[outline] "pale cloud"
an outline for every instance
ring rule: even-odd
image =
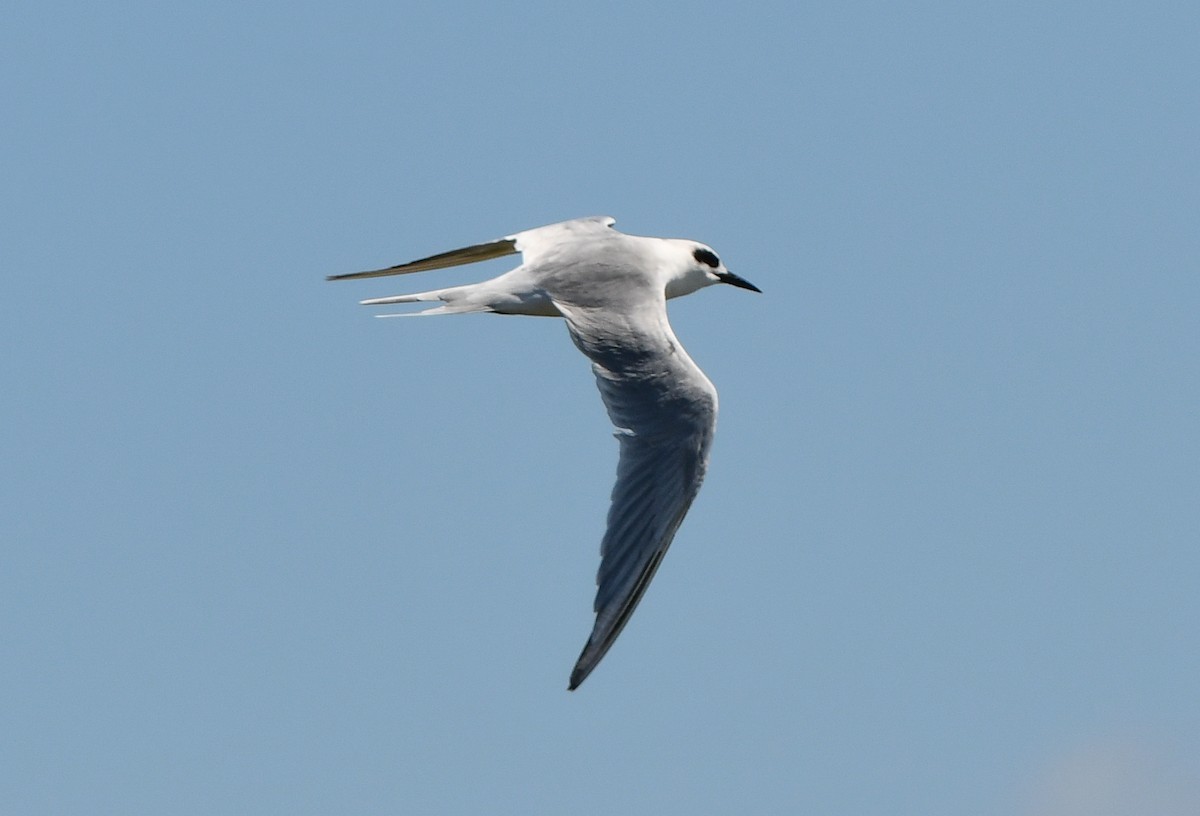
[[[1035,778],[1026,813],[1030,816],[1198,816],[1200,812],[1200,757],[1187,757],[1175,746],[1138,737],[1109,736],[1082,742],[1053,758]]]

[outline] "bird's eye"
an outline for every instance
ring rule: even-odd
[[[714,253],[707,249],[699,248],[693,252],[694,259],[714,269],[720,266],[720,262],[718,258]]]

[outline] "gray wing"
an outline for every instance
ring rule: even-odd
[[[536,263],[540,258],[565,244],[609,232],[616,219],[606,216],[592,216],[552,224],[528,230],[496,240],[452,250],[410,262],[380,269],[326,276],[327,281],[361,279],[405,274],[446,268],[499,258],[521,252],[526,264]]]
[[[705,471],[717,413],[716,389],[684,351],[667,323],[665,300],[660,292],[656,300],[619,310],[571,306],[555,301],[565,316],[574,343],[592,361],[597,383],[620,444],[618,471],[601,550],[602,559],[597,578],[594,629],[571,674],[569,689],[575,689],[602,659],[625,626],[649,584],[700,487]]]
[[[348,280],[398,275],[445,268],[488,260],[518,253],[515,237],[506,238],[440,253],[420,260],[376,270],[327,276],[325,280]]]

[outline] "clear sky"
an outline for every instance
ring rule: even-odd
[[[0,812],[15,814],[743,814],[1060,816],[1200,813],[1200,12],[1194,2],[838,3],[88,3],[41,1],[10,6],[0,33],[0,383]],[[588,368],[558,321],[484,316],[381,322],[358,299],[481,279],[506,269],[504,261],[403,279],[327,284],[324,275],[388,265],[560,219],[610,213],[627,232],[704,240],[764,295],[720,286],[671,304],[675,331],[721,391],[722,413],[708,480],[644,602],[607,659],[575,694],[566,678],[591,626],[592,584],[617,451]]]

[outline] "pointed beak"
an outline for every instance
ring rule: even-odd
[[[739,276],[729,272],[718,273],[718,277],[721,282],[759,293],[762,291],[750,282]]]

